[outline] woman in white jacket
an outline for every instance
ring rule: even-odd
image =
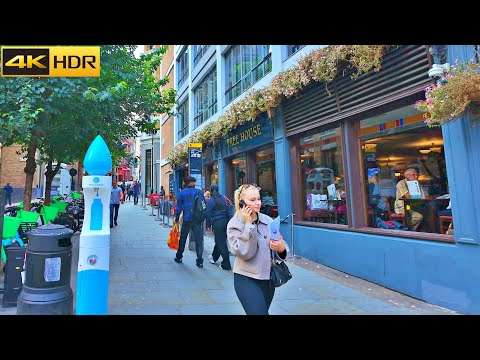
[[[233,269],[234,275],[234,287],[237,295],[247,315],[268,315],[269,308],[275,293],[275,288],[270,282],[271,250],[274,250],[275,256],[283,260],[287,258],[288,246],[280,234],[280,241],[276,241],[270,238],[269,224],[273,220],[268,216],[259,212],[262,205],[259,188],[251,184],[244,184],[235,191],[235,199],[236,213],[228,223],[227,228],[227,235],[231,250],[235,257]]]

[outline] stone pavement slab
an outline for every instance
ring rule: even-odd
[[[173,261],[176,252],[168,248],[167,241],[171,226],[166,226],[151,215],[151,209],[144,210],[141,205],[134,205],[132,200],[120,205],[118,225],[111,229],[109,293],[108,315],[245,315],[236,295],[233,284],[233,272],[220,269],[218,265],[208,263],[208,255],[212,252],[214,244],[213,235],[209,232],[205,237],[204,266],[201,270],[195,265],[196,253],[186,247],[182,264],[178,264]],[[375,284],[305,259],[289,259],[288,264],[294,278],[283,286],[277,289],[270,311],[271,315],[396,315],[437,314],[452,315],[457,313],[448,309],[426,303]],[[75,295],[78,256],[79,233],[72,236],[72,274],[71,285]],[[0,315],[16,315],[16,308],[0,308]],[[232,265],[235,259],[231,256]]]

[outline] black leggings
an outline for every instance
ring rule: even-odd
[[[237,296],[241,303],[243,308],[247,315],[269,315],[268,311],[274,296],[275,291],[275,287],[271,284],[270,280],[259,280],[235,273],[234,274],[234,286]]]
[[[222,267],[226,270],[230,270],[231,268],[227,243],[227,236],[226,232],[227,226],[229,219],[225,218],[222,219],[218,219],[213,222],[213,225],[215,245],[212,254],[213,260],[216,262],[222,255]]]

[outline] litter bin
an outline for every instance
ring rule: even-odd
[[[25,273],[23,288],[17,299],[17,315],[73,315],[73,292],[70,285],[71,275],[72,247],[71,238],[74,232],[62,225],[54,224],[46,224],[38,227],[28,233],[28,244],[26,248]]]

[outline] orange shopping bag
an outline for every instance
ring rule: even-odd
[[[169,248],[173,250],[177,250],[179,246],[179,241],[180,233],[178,229],[178,223],[175,222],[171,231],[170,232],[167,243]]]

